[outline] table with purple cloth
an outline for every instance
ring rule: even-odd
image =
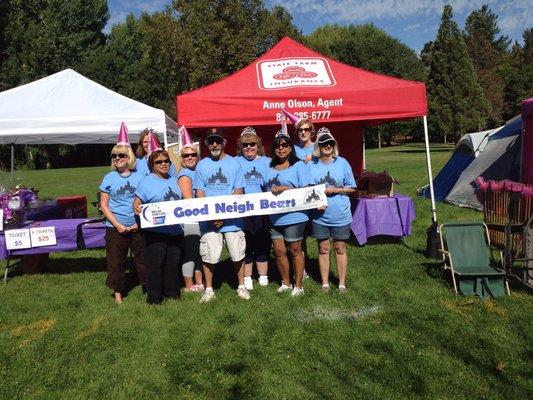
[[[414,201],[406,195],[397,194],[391,197],[358,198],[352,220],[351,229],[357,240],[360,245],[366,244],[368,237],[383,235],[397,237],[403,237],[411,234],[412,223],[415,217]]]
[[[79,250],[84,247],[80,246],[79,239],[83,239],[83,244],[85,248],[90,249],[105,247],[105,226],[103,222],[97,222],[91,223],[89,219],[79,218],[77,219],[60,219],[41,221],[37,221],[25,225],[24,228],[41,227],[55,227],[56,245],[17,250],[10,251],[6,249],[5,237],[3,231],[0,235],[0,259],[4,259],[27,255],[39,254],[55,252],[63,252]],[[90,222],[80,226],[80,237],[78,237],[78,226],[86,222]]]

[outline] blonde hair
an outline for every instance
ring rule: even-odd
[[[253,133],[250,131],[244,131],[243,129],[243,133],[240,136],[238,140],[238,155],[244,156],[243,155],[242,149],[243,151],[242,141],[245,140],[248,142],[248,140],[257,142],[257,153],[260,157],[265,155],[265,153],[261,138],[255,133]],[[253,130],[253,128],[250,129]]]
[[[318,141],[314,143],[312,154],[313,157],[320,158],[320,150]],[[338,145],[337,141],[335,139],[335,144],[333,147],[333,157],[335,157],[335,158],[339,156],[339,152]]]
[[[136,164],[136,158],[131,147],[126,145],[116,144],[112,149],[110,154],[116,154],[123,153],[127,155],[128,157],[127,168],[131,170],[135,168]],[[111,166],[110,166],[112,170],[116,170],[116,168],[112,158],[111,162]]]
[[[138,145],[135,153],[137,157],[142,158],[147,155],[143,147],[143,142],[145,137],[150,133],[156,138],[157,142],[161,145],[159,138],[156,133],[150,128],[145,128],[140,134]]]

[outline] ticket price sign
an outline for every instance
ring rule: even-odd
[[[10,230],[5,231],[5,235],[6,247],[7,250],[17,250],[30,248],[32,247],[31,243],[30,230],[28,229],[16,229]]]
[[[55,227],[36,227],[34,228],[30,228],[31,244],[32,248],[45,246],[56,245],[57,243],[55,231]]]

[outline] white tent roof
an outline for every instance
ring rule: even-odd
[[[146,105],[119,94],[83,76],[71,69],[67,69],[42,79],[0,93],[0,144],[45,144],[116,143],[121,122],[125,123],[128,128],[129,138],[132,143],[138,141],[139,134],[144,128],[149,127],[162,134],[166,133],[177,135],[178,125],[161,110]]]

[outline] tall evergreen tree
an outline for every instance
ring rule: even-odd
[[[523,36],[524,40],[524,47],[520,46],[519,43],[515,42],[508,57],[506,57],[501,69],[501,75],[505,83],[503,115],[504,119],[509,119],[520,113],[520,108],[523,100],[533,95],[533,29],[524,30]]]
[[[489,116],[489,124],[494,126],[501,123],[504,100],[504,82],[500,74],[500,66],[507,53],[509,43],[509,39],[505,36],[501,36],[497,37],[500,31],[497,24],[498,16],[491,11],[486,4],[479,9],[472,12],[466,19],[464,36],[468,51],[476,72],[478,82],[482,88],[485,95],[491,106],[491,112]]]
[[[468,55],[465,42],[457,25],[452,19],[452,8],[449,4],[444,7],[437,36],[433,43],[425,48],[430,54],[425,54],[424,59],[429,60],[428,92],[429,96],[429,120],[432,137],[441,137],[449,132],[459,138],[468,131],[479,130],[485,126],[490,110],[490,106],[485,97],[481,88],[477,82],[473,66]]]

